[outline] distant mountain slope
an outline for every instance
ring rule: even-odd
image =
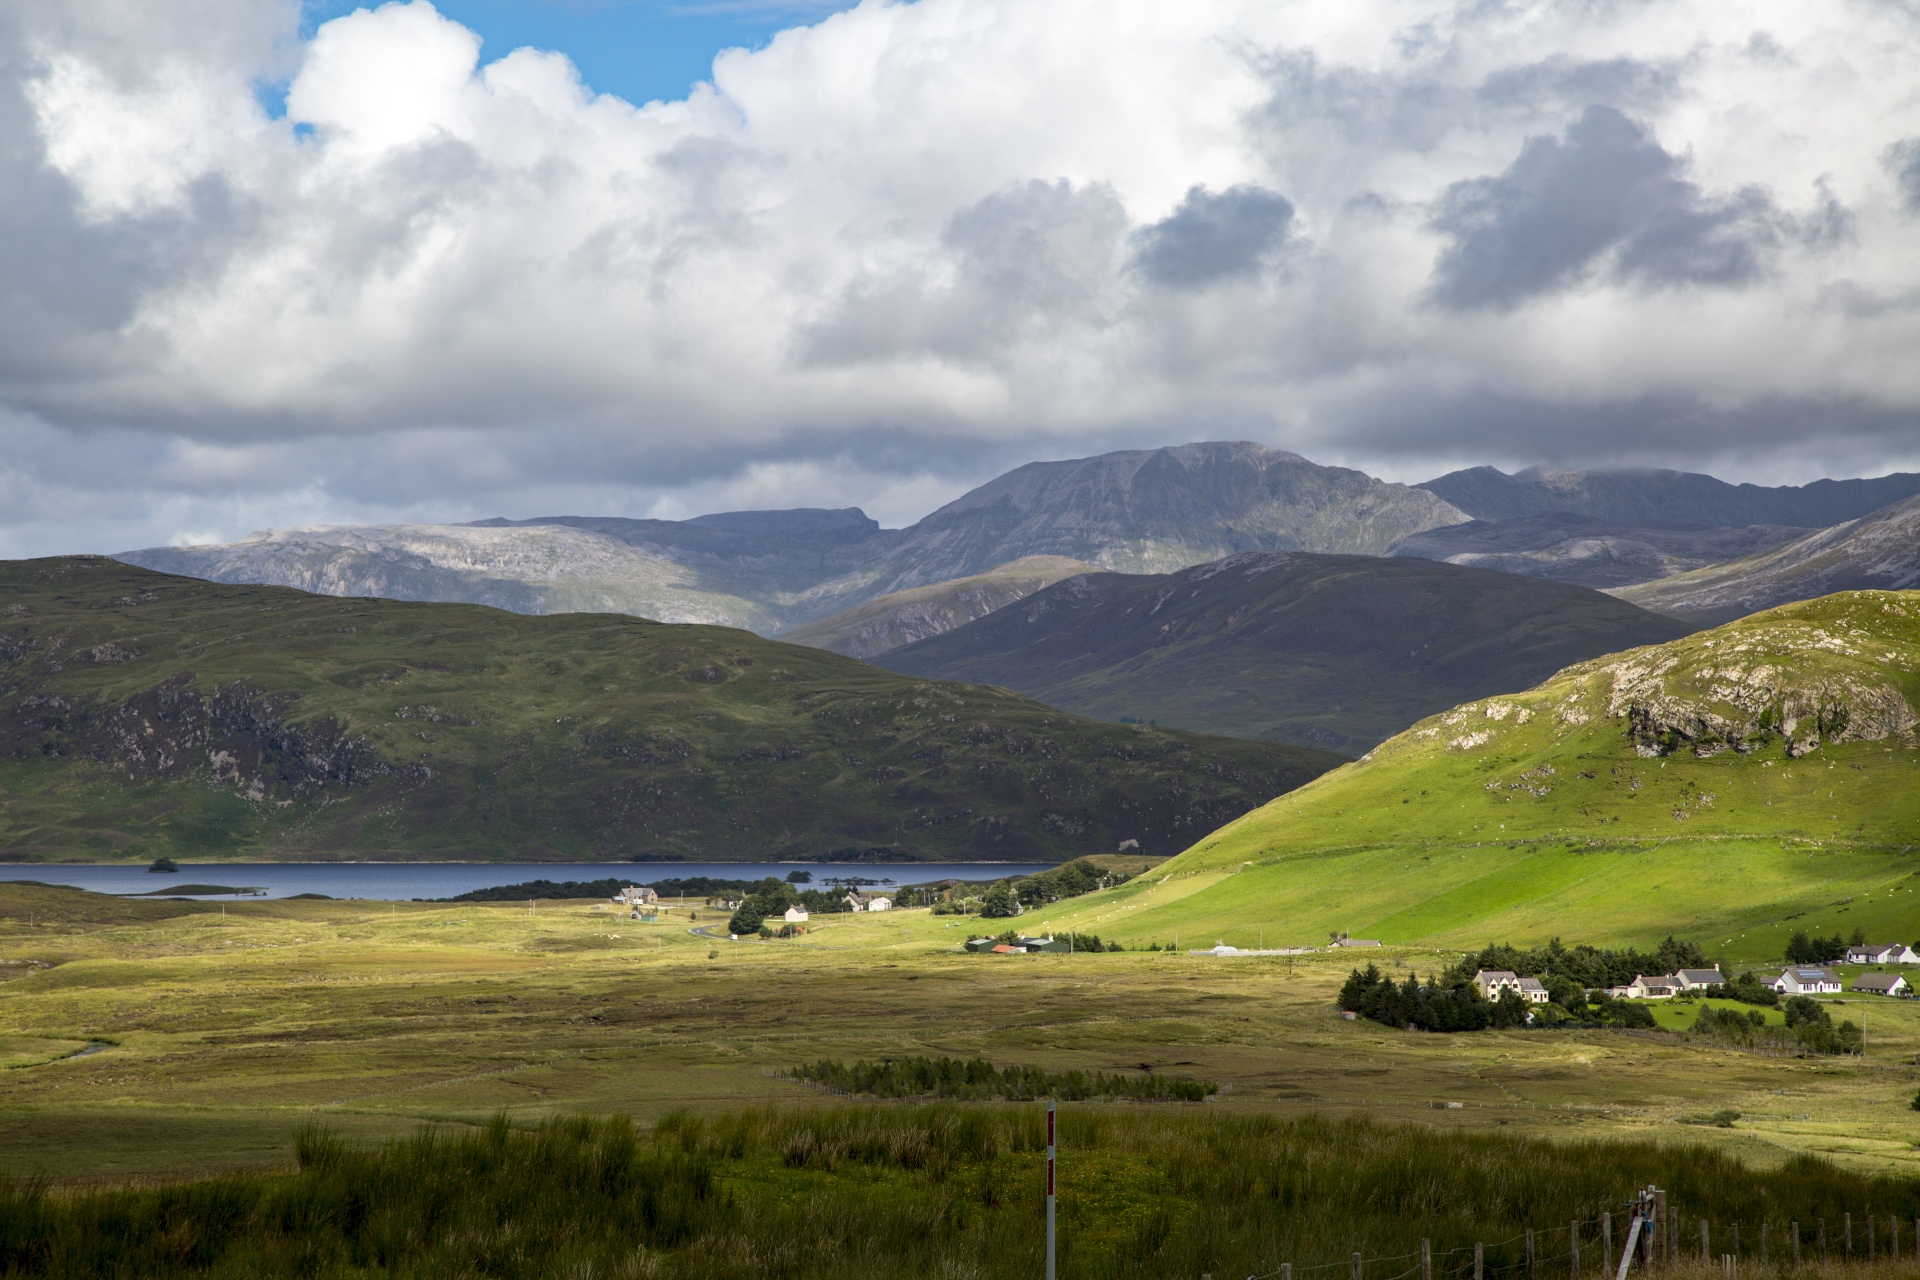
[[[1464,520],[1466,516],[1423,490],[1380,481],[1355,470],[1317,465],[1297,455],[1245,442],[1205,443],[1022,466],[921,519],[876,565],[872,578],[890,591],[968,576],[1025,555],[1063,555],[1130,573],[1169,572],[1243,551],[1287,550],[1378,555],[1407,534]]]
[[[1250,552],[1170,575],[1099,574],[1073,578],[947,634],[882,655],[875,661],[902,673],[1004,686],[1085,714],[1147,721],[1359,752],[1437,709],[1534,679],[1597,654],[1683,635],[1688,627],[1584,588],[1422,560]]]
[[[1857,518],[1920,491],[1920,474],[1900,473],[1872,479],[1820,480],[1804,486],[1771,488],[1747,484],[1733,485],[1710,476],[1666,470],[1587,470],[1535,467],[1511,475],[1487,466],[1452,472],[1418,486],[1480,520],[1496,521],[1560,511],[1635,525],[1747,526],[1772,525],[1820,528]]]
[[[1498,521],[1477,521],[1413,534],[1395,543],[1388,553],[1603,588],[1649,581],[1777,547],[1807,534],[1811,530],[1768,525],[1707,528],[1634,525],[1565,513],[1548,513]]]
[[[227,583],[277,585],[328,595],[483,604],[520,613],[615,612],[649,617],[659,621],[708,623],[770,630],[774,619],[764,603],[731,593],[727,585],[706,580],[699,571],[660,552],[579,527],[481,527],[446,525],[367,525],[268,530],[233,544],[145,549],[120,554],[116,559],[146,568]]]
[[[1378,554],[1406,534],[1468,518],[1431,494],[1247,443],[1205,443],[1024,466],[980,487],[905,530],[885,530],[857,509],[721,513],[683,521],[567,516],[466,525],[339,526],[273,532],[233,544],[131,551],[117,557],[127,562],[217,581],[288,585],[330,593],[489,603],[518,611],[611,610],[666,620],[725,622],[773,635],[885,594],[979,574],[1034,554],[1064,556],[1127,571],[1168,571],[1243,550],[1269,548]],[[570,548],[586,562],[576,572],[563,563]],[[542,528],[570,530],[574,538],[532,533]]]
[[[1902,589],[1920,586],[1920,498],[1910,498],[1860,519],[1814,533],[1774,549],[1670,578],[1615,590],[1614,595],[1643,607],[1704,624],[1720,623],[1781,604],[1851,589]]]
[[[1066,577],[1097,570],[1097,566],[1063,557],[1033,555],[996,567],[986,573],[881,596],[843,612],[781,634],[779,639],[865,659],[935,635],[943,634],[1027,596]]]
[[[1127,838],[1163,852],[1340,762],[1326,752],[1090,722],[1004,691],[904,678],[835,654],[760,639],[744,631],[590,614],[535,618],[467,605],[331,599],[273,587],[220,585],[79,557],[0,564],[0,852],[15,860],[118,856],[395,857],[573,860],[645,856],[761,861],[883,849],[898,857],[958,856],[1040,860],[1110,850]]]
[[[1233,944],[1322,942],[1335,930],[1392,944],[1468,947],[1495,941],[1648,945],[1671,933],[1738,961],[1779,960],[1793,931],[1906,939],[1920,920],[1913,853],[1920,828],[1920,592],[1849,591],[1764,612],[1712,630],[1575,665],[1530,689],[1467,703],[1426,719],[1360,759],[1211,834],[1140,882],[1087,898],[1076,914],[1054,914],[1054,928],[1086,927],[1093,918],[1130,943],[1184,936]]]

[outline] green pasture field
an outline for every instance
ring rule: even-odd
[[[1766,1165],[1813,1153],[1867,1169],[1920,1172],[1920,1002],[1849,997],[1837,1013],[1867,1026],[1864,1060],[1774,1058],[1663,1034],[1591,1030],[1428,1035],[1338,1017],[1332,1000],[1355,955],[1221,959],[1149,952],[993,957],[959,953],[966,934],[1001,923],[909,911],[817,919],[811,932],[791,942],[726,942],[689,931],[724,924],[722,913],[680,903],[648,925],[580,901],[515,906],[298,901],[131,902],[47,887],[8,885],[0,899],[0,1171],[78,1182],[283,1167],[297,1127],[316,1119],[350,1141],[404,1135],[425,1121],[473,1126],[502,1111],[518,1124],[575,1112],[655,1120],[679,1108],[714,1116],[748,1106],[787,1109],[834,1101],[780,1075],[798,1062],[911,1054],[985,1057],[996,1064],[1179,1074],[1220,1083],[1222,1093],[1195,1111],[1285,1118],[1313,1114],[1572,1140],[1615,1137],[1703,1143]],[[1397,974],[1443,968],[1455,954],[1424,948],[1385,948],[1362,956]],[[1696,1123],[1728,1109],[1741,1113],[1730,1129]],[[1050,920],[1043,910],[1014,922],[1029,930]]]
[[[1778,960],[1794,931],[1906,942],[1920,940],[1920,741],[1911,710],[1920,700],[1920,592],[1851,592],[1766,612],[1686,639],[1570,667],[1536,688],[1431,716],[1372,752],[1213,832],[1142,880],[1081,901],[1063,923],[1133,939],[1244,946],[1324,943],[1333,931],[1398,944],[1473,949],[1487,942],[1542,943],[1556,935],[1600,945],[1647,945],[1672,932],[1734,962]],[[1691,724],[1704,736],[1694,745],[1633,727],[1630,710]],[[1787,697],[1797,700],[1793,752],[1779,728]],[[1838,731],[1808,739],[1817,713]],[[1747,705],[1777,686],[1790,690],[1755,710]]]

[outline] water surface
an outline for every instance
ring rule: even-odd
[[[855,879],[880,886],[924,883],[947,878],[981,882],[1047,870],[1054,864],[964,863],[852,864],[816,863],[726,864],[274,863],[180,863],[178,873],[149,873],[144,866],[110,866],[79,864],[0,864],[0,880],[29,880],[113,894],[143,894],[166,889],[169,884],[259,888],[275,899],[310,892],[336,898],[395,900],[447,898],[476,889],[543,879],[554,881],[590,881],[616,877],[626,884],[650,884],[659,879],[703,876],[732,880],[755,880],[769,876],[785,879],[790,871],[805,871],[812,876],[810,887],[825,887],[833,879]]]

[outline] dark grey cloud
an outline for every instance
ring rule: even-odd
[[[1256,185],[1242,184],[1215,194],[1200,186],[1191,187],[1179,207],[1166,218],[1139,231],[1133,264],[1151,281],[1166,287],[1191,289],[1257,273],[1286,240],[1294,220],[1295,208],[1284,196]]]
[[[1600,105],[1636,113],[1653,112],[1675,96],[1681,83],[1678,69],[1672,65],[1629,58],[1585,60],[1559,55],[1543,60],[1493,72],[1484,79],[1477,96],[1482,102],[1496,106],[1532,109]]]
[[[1619,281],[1659,286],[1748,284],[1761,276],[1784,221],[1768,192],[1750,187],[1725,197],[1710,196],[1684,177],[1685,160],[1664,150],[1645,127],[1612,107],[1592,106],[1560,137],[1529,137],[1513,164],[1502,174],[1452,183],[1439,197],[1431,224],[1451,240],[1436,264],[1432,293],[1438,302],[1453,308],[1511,307],[1532,297],[1571,287],[1599,270]]]
[[[1920,136],[1901,140],[1888,149],[1882,160],[1893,177],[1900,192],[1904,208],[1910,213],[1920,215]]]

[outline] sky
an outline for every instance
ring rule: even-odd
[[[1920,5],[1911,0],[1182,0],[937,0],[762,4],[749,0],[409,0],[368,9],[282,0],[9,0],[0,7],[0,556],[114,550],[314,523],[857,505],[897,526],[1019,462],[1205,439],[1249,439],[1410,482],[1462,465],[1678,466],[1775,484],[1920,467]]]

